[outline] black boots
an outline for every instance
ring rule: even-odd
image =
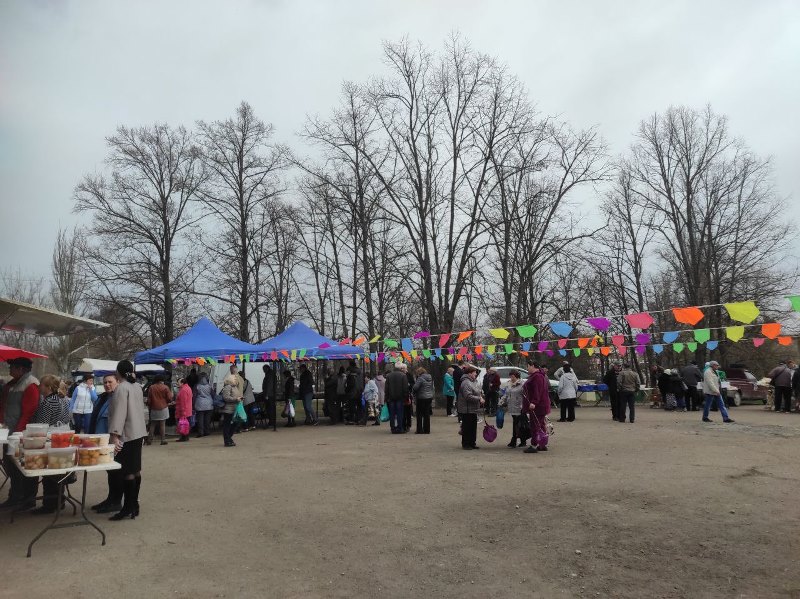
[[[141,475],[131,479],[123,479],[124,499],[124,503],[122,509],[116,514],[109,519],[113,521],[117,521],[129,518],[132,519],[139,515],[139,510],[138,495],[141,484]]]

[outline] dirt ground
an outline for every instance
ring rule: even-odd
[[[387,427],[323,426],[237,434],[237,448],[223,449],[221,436],[145,448],[140,518],[117,523],[96,517],[109,536],[105,548],[90,527],[52,531],[35,545],[32,558],[25,557],[27,543],[45,522],[42,516],[22,515],[12,525],[0,518],[0,595],[7,598],[70,597],[605,597],[800,597],[800,415],[770,414],[757,405],[733,409],[737,424],[702,424],[698,413],[671,413],[641,408],[634,425],[612,422],[607,408],[581,408],[574,423],[558,424],[549,452],[530,455],[506,447],[511,432],[504,428],[494,445],[479,439],[480,451],[461,451],[455,418],[433,417],[431,435],[390,435]],[[104,498],[103,474],[90,477],[90,502]]]

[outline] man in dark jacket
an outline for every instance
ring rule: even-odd
[[[390,417],[389,423],[392,434],[401,434],[405,432],[403,417],[403,413],[404,405],[409,393],[408,381],[406,375],[407,367],[405,363],[398,363],[392,371],[386,376],[385,389],[385,400],[388,406]]]
[[[355,424],[357,421],[361,394],[363,390],[363,376],[360,370],[357,366],[354,360],[351,360],[348,366],[345,390],[347,406],[346,424]]]
[[[487,415],[492,416],[496,414],[499,396],[500,382],[500,378],[493,367],[489,367],[483,379],[482,387],[486,403]]]
[[[604,384],[608,387],[608,392],[611,405],[612,417],[614,421],[618,420],[618,403],[619,397],[617,379],[620,367],[617,363],[610,368],[608,370],[602,380]]]
[[[313,376],[306,365],[302,364],[299,368],[299,381],[298,394],[303,403],[305,415],[305,419],[304,424],[309,425],[317,425],[318,421],[317,416],[313,408],[312,401],[313,403],[314,385]]]
[[[792,371],[784,360],[768,374],[774,389],[774,410],[778,412],[782,411],[787,413],[791,411],[792,396],[793,376]]]
[[[277,380],[274,372],[269,364],[265,364],[262,369],[264,374],[262,385],[262,391],[264,399],[266,403],[267,416],[269,421],[267,425],[268,427],[276,425],[276,404]]]
[[[700,392],[697,385],[703,381],[703,374],[700,370],[696,361],[693,361],[685,366],[680,370],[680,375],[687,388],[686,393],[686,406],[688,411],[697,411],[701,402]]]
[[[458,399],[461,382],[463,375],[463,360],[459,360],[453,368],[453,380],[455,396]],[[461,423],[461,418],[456,406],[456,413],[458,418],[458,422]]]

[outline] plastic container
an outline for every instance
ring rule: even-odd
[[[58,448],[52,447],[47,450],[47,458],[48,462],[47,467],[50,469],[66,469],[74,467],[76,464],[76,449],[68,446],[64,448]]]
[[[6,450],[6,454],[10,456],[19,457],[19,446],[20,444],[18,439],[9,439],[7,445]]]
[[[74,431],[66,431],[62,432],[51,432],[50,438],[51,448],[69,448],[72,443],[72,438],[74,434]]]
[[[48,459],[47,451],[43,449],[39,450],[27,449],[24,452],[24,468],[27,470],[47,469]]]
[[[24,449],[44,449],[46,444],[46,436],[22,436],[22,445]]]
[[[110,463],[114,461],[114,445],[104,445],[99,447],[99,463],[102,464],[106,463]]]
[[[94,466],[100,464],[100,447],[80,447],[77,449],[78,459],[77,465],[81,466]]]
[[[49,424],[26,424],[26,436],[37,437],[46,437],[48,432]]]
[[[80,447],[98,447],[102,445],[107,445],[109,440],[110,434],[83,434],[81,436]]]

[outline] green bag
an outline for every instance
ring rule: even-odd
[[[242,402],[239,402],[233,415],[233,423],[243,423],[247,422],[247,415]]]
[[[385,422],[389,421],[390,416],[388,407],[385,403],[381,409],[379,418],[381,422]]]

